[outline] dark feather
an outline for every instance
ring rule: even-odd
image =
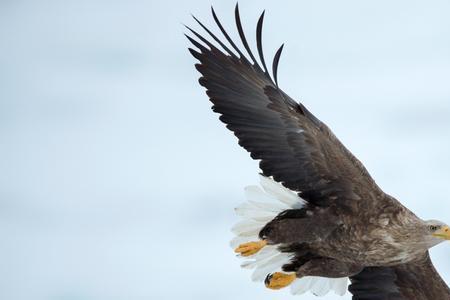
[[[213,8],[214,7],[211,7],[211,11],[216,24],[218,26],[222,33],[233,48],[240,56],[240,59],[244,61],[249,64],[251,64],[250,63],[245,56],[236,45],[230,37],[222,25],[215,12]]]
[[[188,26],[184,26],[190,31],[205,44],[211,49],[218,50],[215,46],[198,33],[189,27]],[[193,44],[196,46],[199,44],[197,43],[198,44]],[[199,49],[203,51],[203,50],[199,48]],[[189,40],[191,40],[190,38]]]
[[[215,40],[230,56],[235,57],[236,57],[234,53],[219,39],[205,26],[194,16],[192,16],[197,23]]]
[[[277,76],[278,66],[281,55],[284,45],[283,43],[277,51],[274,57],[273,61],[273,65],[272,67],[274,80],[276,85],[278,86],[278,81]]]
[[[391,267],[368,267],[358,274],[350,278],[352,283],[349,287],[349,291],[353,294],[353,300],[413,300],[450,299],[450,290],[435,269],[431,261],[428,253],[420,260],[409,263]]]
[[[257,43],[257,47],[260,59],[261,62],[265,73],[268,74],[268,71],[265,62],[263,53],[262,42],[262,31],[264,16],[265,13],[264,10],[260,17],[257,24],[257,39],[256,37]]]
[[[193,44],[200,51],[190,50],[193,56],[201,62],[196,67],[202,75],[199,83],[205,87],[213,105],[213,110],[221,115],[220,119],[238,137],[240,145],[250,152],[252,158],[261,160],[260,165],[264,176],[270,176],[290,189],[299,192],[311,204],[324,207],[336,203],[343,209],[357,209],[357,200],[363,198],[368,200],[383,194],[360,162],[344,147],[328,128],[301,104],[295,101],[278,88],[277,75],[279,62],[283,46],[276,52],[272,65],[275,83],[268,74],[263,54],[262,31],[264,12],[259,19],[257,26],[257,48],[264,71],[259,67],[246,39],[240,18],[238,5],[235,10],[236,24],[242,43],[252,61],[248,61],[224,29],[212,8],[212,16],[225,38],[240,57],[236,56],[224,43],[200,22],[196,20],[205,31],[225,50],[225,54],[194,30],[188,28],[199,40],[210,49],[188,37]]]
[[[242,26],[240,16],[238,3],[237,2],[235,9],[235,20],[238,32],[241,39],[243,45],[251,59],[256,67],[260,68],[250,48],[245,36]]]

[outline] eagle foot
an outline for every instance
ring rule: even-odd
[[[289,274],[280,272],[276,272],[268,275],[265,280],[265,284],[267,288],[275,290],[278,290],[288,286],[296,279],[296,275],[295,273],[291,273]]]
[[[239,253],[241,255],[245,257],[250,256],[260,251],[263,247],[267,245],[267,241],[263,240],[260,241],[252,242],[241,244],[234,250],[235,253]]]

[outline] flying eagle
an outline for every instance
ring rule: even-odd
[[[271,76],[264,60],[262,41],[263,12],[257,23],[256,38],[259,63],[251,50],[244,33],[236,4],[235,15],[237,30],[246,53],[242,52],[228,34],[212,8],[212,15],[225,40],[220,39],[198,20],[194,18],[209,35],[213,43],[187,26],[192,35],[185,35],[197,50],[189,48],[190,53],[200,62],[194,66],[203,75],[199,80],[213,104],[213,111],[220,114],[220,118],[239,140],[239,145],[248,151],[253,159],[260,161],[262,188],[256,186],[246,187],[247,202],[236,209],[237,214],[244,219],[232,228],[237,237],[231,242],[236,253],[247,259],[241,266],[254,269],[252,279],[263,281],[269,289],[279,289],[290,286],[293,294],[309,291],[319,296],[333,290],[342,296],[348,288],[354,299],[425,300],[450,300],[450,290],[433,266],[428,249],[450,238],[450,227],[438,220],[423,221],[395,199],[381,190],[360,161],[339,141],[328,127],[318,119],[302,104],[295,101],[278,87],[277,70],[283,46],[275,53]]]

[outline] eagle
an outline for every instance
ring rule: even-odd
[[[450,290],[431,262],[428,249],[450,238],[450,227],[443,222],[434,220],[422,220],[393,197],[383,192],[360,161],[342,144],[328,127],[311,113],[303,104],[294,100],[278,87],[277,71],[283,45],[276,52],[273,59],[271,75],[265,61],[262,43],[263,11],[256,25],[256,44],[258,60],[251,50],[242,26],[238,5],[235,7],[235,17],[237,31],[246,54],[236,44],[226,31],[212,7],[212,16],[223,37],[219,38],[194,16],[195,21],[208,34],[209,38],[186,26],[189,32],[186,36],[193,46],[189,51],[198,62],[195,67],[201,74],[199,81],[213,105],[212,110],[220,115],[219,119],[234,133],[240,146],[247,150],[252,158],[259,161],[261,186],[250,186],[245,189],[247,201],[235,210],[242,220],[231,229],[236,235],[231,244],[237,254],[244,259],[241,267],[253,269],[252,280],[263,282],[268,289],[278,290],[289,286],[293,295],[309,291],[318,296],[324,295],[330,291],[342,296],[348,289],[354,299],[389,300],[450,300]]]

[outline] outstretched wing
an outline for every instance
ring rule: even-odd
[[[352,283],[349,287],[349,291],[353,294],[353,300],[383,299],[390,300],[417,300],[440,299],[450,299],[450,290],[433,266],[428,253],[419,261],[392,267],[367,267],[360,273],[350,278]]]
[[[273,79],[271,78],[264,59],[262,47],[262,28],[264,12],[259,19],[256,32],[258,53],[262,68],[251,51],[241,25],[238,6],[236,6],[235,13],[237,29],[243,45],[250,59],[243,54],[226,32],[213,10],[212,14],[217,25],[230,46],[226,45],[198,20],[194,18],[215,42],[217,46],[193,30],[188,27],[194,37],[186,36],[198,50],[189,49],[192,55],[201,62],[195,66],[202,75],[198,82],[207,89],[207,94],[213,104],[213,110],[221,115],[220,119],[237,136],[240,145],[250,152],[252,158],[260,160],[260,167],[264,175],[271,176],[289,189],[299,192],[302,198],[315,205],[326,206],[337,202],[341,206],[353,206],[349,200],[384,198],[383,194],[363,166],[340,142],[328,128],[301,104],[293,100],[278,87],[277,78],[277,68],[283,46],[277,51],[273,61]]]

